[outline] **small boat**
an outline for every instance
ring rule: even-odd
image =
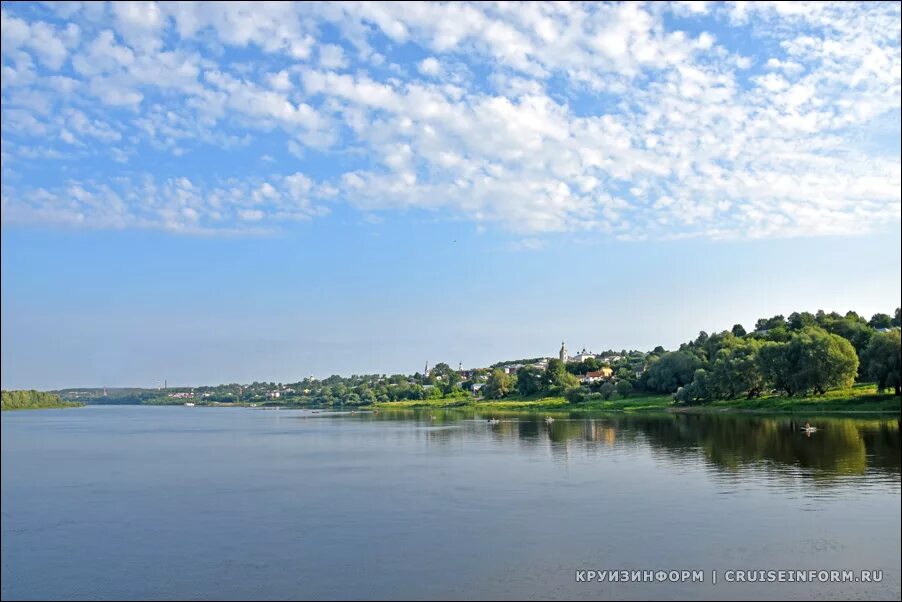
[[[807,426],[806,427],[802,427],[802,431],[806,433],[813,433],[818,431],[817,427]]]
[[[551,416],[546,416],[545,421],[546,424],[550,424],[554,422],[554,418],[550,417]]]
[[[498,419],[492,418],[488,420],[488,424],[492,425],[496,425],[500,423],[501,421]]]
[[[194,407],[196,403],[188,402],[184,404],[187,407]]]

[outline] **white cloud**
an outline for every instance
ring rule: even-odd
[[[3,10],[3,102],[4,162],[40,161],[56,153],[146,164],[141,153],[253,152],[249,164],[261,165],[255,141],[271,138],[294,159],[265,161],[276,174],[233,180],[212,162],[197,182],[149,175],[152,191],[137,180],[120,189],[100,171],[80,182],[76,197],[39,182],[17,181],[14,195],[4,182],[4,219],[61,222],[99,227],[163,227],[182,232],[251,230],[325,213],[325,199],[384,214],[398,208],[440,212],[524,234],[525,241],[544,231],[582,231],[629,240],[657,237],[760,237],[862,232],[900,216],[899,151],[866,144],[854,137],[883,129],[886,115],[900,111],[900,12],[897,4],[721,4],[435,3],[225,4],[184,2],[58,7],[56,21],[10,7]],[[669,26],[671,14],[697,23],[693,35]],[[762,44],[731,47],[730,26]],[[316,40],[330,31],[329,43]]]
[[[422,60],[418,65],[418,71],[424,75],[434,77],[439,76],[442,72],[442,68],[440,62],[434,57],[429,57]]]
[[[319,63],[322,68],[327,69],[340,69],[346,67],[348,63],[340,46],[332,44],[323,44],[318,47],[319,57]]]

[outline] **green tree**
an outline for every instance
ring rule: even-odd
[[[543,375],[542,371],[534,367],[528,366],[523,366],[517,370],[517,389],[520,394],[524,396],[534,395],[542,390],[543,384]]]
[[[600,387],[599,392],[604,400],[609,400],[616,391],[615,385],[609,381],[607,381]]]
[[[772,388],[792,396],[795,392],[795,387],[792,372],[794,368],[789,359],[787,352],[787,344],[769,341],[762,344],[757,355],[759,369],[764,379]]]
[[[844,337],[830,333],[819,327],[805,327],[800,331],[793,333],[789,343],[765,343],[758,353],[759,363],[762,373],[775,389],[784,391],[787,395],[802,394],[812,391],[817,394],[822,394],[832,388],[845,388],[852,385],[859,365],[858,357],[852,344]]]
[[[757,356],[762,344],[758,339],[734,339],[731,344],[719,350],[714,361],[711,366],[709,393],[716,399],[731,399],[740,394],[744,394],[748,400],[761,394],[764,383],[764,379],[760,369]]]
[[[512,390],[512,379],[510,375],[506,374],[500,369],[494,369],[489,376],[483,389],[486,397],[493,399],[499,399],[509,394]]]
[[[770,318],[762,318],[757,321],[755,327],[755,331],[764,331],[787,326],[786,325],[786,321],[783,315],[777,315]]]
[[[872,316],[868,323],[869,326],[875,329],[879,329],[888,328],[892,327],[893,318],[889,315],[884,313],[877,313]]]
[[[800,330],[805,327],[817,325],[816,316],[808,312],[793,312],[788,319],[788,324],[791,330]]]
[[[65,402],[58,395],[34,390],[19,390],[7,391],[5,390],[0,393],[0,406],[3,410],[18,409],[73,407],[82,404]]]
[[[628,397],[632,393],[633,389],[633,385],[627,380],[618,380],[616,384],[616,390],[619,395],[624,398]]]
[[[879,332],[873,335],[863,354],[862,360],[865,366],[864,370],[866,375],[877,383],[877,389],[881,392],[888,388],[893,388],[896,396],[902,394],[902,344],[900,344],[900,330],[896,329],[887,332]]]
[[[546,367],[543,382],[543,386],[544,390],[550,393],[561,393],[567,389],[575,386],[579,386],[579,379],[575,376],[567,371],[562,361],[558,359],[550,359]]]
[[[710,389],[710,380],[707,371],[702,368],[698,368],[694,373],[692,382],[685,386],[680,387],[673,395],[674,400],[681,403],[690,403],[709,400],[712,396]]]
[[[586,392],[580,385],[575,387],[570,387],[564,392],[564,396],[569,403],[579,403],[583,402],[586,398]]]
[[[652,391],[667,393],[673,393],[680,387],[688,384],[692,381],[695,370],[702,366],[702,361],[695,355],[687,351],[666,352],[659,357],[652,357],[646,370],[643,374],[643,380],[645,387]]]
[[[734,336],[739,337],[744,337],[747,333],[745,329],[742,325],[737,323],[732,327],[731,332]]]

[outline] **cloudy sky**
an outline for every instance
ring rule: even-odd
[[[469,4],[465,3],[61,3],[4,3],[2,10],[2,379],[4,388],[274,380],[293,380],[311,374],[412,371],[437,361],[468,365],[553,353],[564,337],[571,348],[647,348],[795,309],[893,311],[900,299],[900,3]]]

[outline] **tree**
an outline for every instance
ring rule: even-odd
[[[517,389],[520,394],[524,396],[532,395],[541,392],[543,385],[543,374],[539,369],[529,366],[523,366],[517,370]]]
[[[731,399],[737,395],[744,394],[748,400],[761,394],[764,383],[764,379],[760,369],[757,356],[762,343],[755,339],[734,339],[731,344],[719,350],[714,361],[711,366],[710,385],[710,392],[715,399]]]
[[[495,369],[489,376],[483,389],[486,397],[493,399],[499,399],[509,394],[512,389],[512,380],[510,376],[499,369]]]
[[[843,337],[851,342],[860,357],[865,348],[869,342],[874,330],[867,322],[856,313],[849,311],[844,317],[834,312],[825,316],[819,321],[819,325],[826,331]]]
[[[852,344],[842,336],[828,333],[817,327],[810,327],[802,330],[789,344],[790,357],[798,364],[795,376],[797,390],[804,391],[812,390],[817,394],[822,394],[832,388],[847,388],[853,384],[859,365],[858,356]]]
[[[902,394],[902,344],[900,344],[900,330],[896,329],[888,332],[877,333],[873,335],[863,354],[864,371],[867,376],[875,381],[879,392],[892,387],[896,396]]]
[[[633,391],[633,387],[631,383],[627,380],[619,380],[616,384],[616,390],[619,395],[624,398],[628,397]]]
[[[869,326],[875,329],[880,329],[893,327],[892,326],[893,319],[890,315],[882,313],[877,313],[872,316],[868,323]]]
[[[793,312],[788,319],[788,325],[791,330],[800,330],[805,327],[817,325],[817,321],[815,316],[809,312]]]
[[[677,389],[673,396],[674,400],[681,403],[689,403],[711,399],[710,383],[707,371],[702,368],[698,368],[695,372],[691,383]]]
[[[609,400],[616,391],[615,385],[609,381],[603,384],[599,391],[604,400]]]
[[[758,351],[758,365],[764,379],[773,389],[784,392],[791,397],[795,392],[792,376],[793,367],[790,362],[786,351],[787,343],[765,342]]]
[[[588,372],[598,370],[601,365],[597,359],[593,358],[587,358],[580,362],[568,362],[566,365],[566,370],[572,374],[578,375],[582,375]]]
[[[732,327],[731,332],[734,336],[739,337],[744,337],[747,333],[745,329],[742,325],[737,323]]]
[[[850,342],[841,336],[829,333],[818,327],[807,327],[792,334],[791,340],[787,343],[768,342],[763,345],[758,353],[759,367],[765,379],[772,387],[789,395],[802,394],[812,391],[817,394],[822,394],[831,388],[843,388],[851,386],[857,372],[859,361],[854,348]]]
[[[650,390],[665,393],[674,393],[679,387],[689,384],[692,380],[695,370],[701,366],[702,362],[698,357],[687,351],[666,352],[659,357],[651,359],[647,369],[643,376],[645,386]]]
[[[578,386],[574,387],[570,387],[565,391],[564,396],[569,403],[580,403],[584,401],[586,397],[586,391],[581,387]]]
[[[546,367],[543,382],[543,388],[549,392],[561,392],[571,387],[579,385],[579,379],[567,371],[562,361],[558,359],[550,359]]]
[[[3,390],[1,395],[2,401],[0,404],[4,410],[9,409],[38,408],[48,408],[74,406],[82,404],[65,402],[58,395],[32,390],[19,390],[7,391]]]
[[[783,315],[777,315],[770,318],[762,318],[757,321],[755,327],[755,331],[765,331],[786,326],[786,321]]]

